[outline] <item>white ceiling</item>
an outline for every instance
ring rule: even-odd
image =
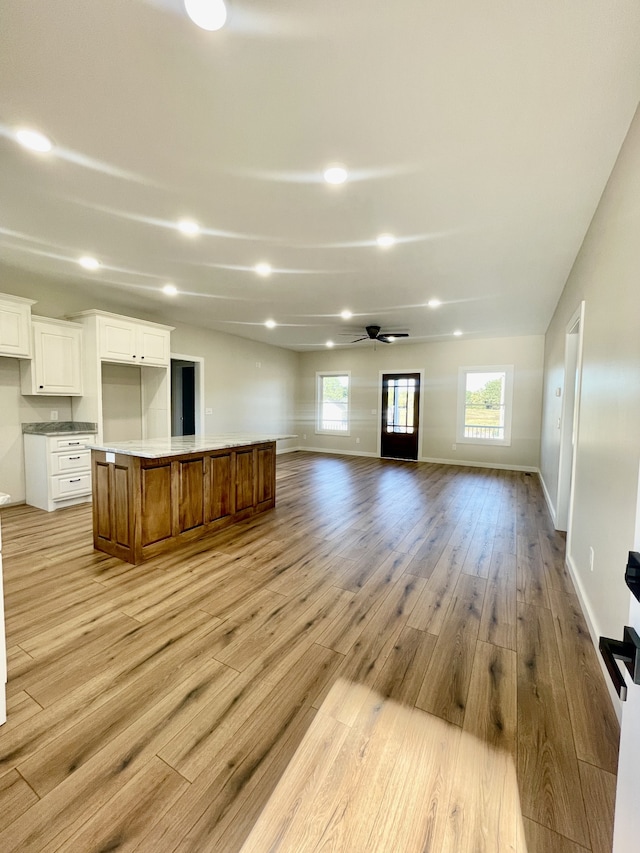
[[[0,0],[0,254],[5,263],[85,286],[88,309],[97,291],[154,316],[210,327],[299,350],[350,340],[339,333],[375,322],[389,330],[410,331],[412,341],[449,337],[456,328],[473,337],[544,333],[628,128],[640,97],[640,4],[635,0],[403,0],[232,0],[230,24],[217,34],[199,30],[188,20],[178,0]],[[55,143],[54,155],[35,155],[18,146],[12,133],[22,125],[47,133]],[[340,188],[323,184],[322,170],[333,162],[345,163],[353,177]],[[182,216],[197,219],[206,232],[192,240],[173,227]],[[75,261],[82,254],[94,254],[104,266],[98,273],[85,273]],[[398,236],[397,246],[381,251],[374,238],[384,231]],[[275,270],[267,280],[257,277],[252,266],[268,260]],[[173,300],[159,291],[168,280],[181,291]],[[436,311],[424,306],[433,297],[444,302]],[[347,323],[338,316],[345,307],[355,313]],[[270,316],[279,323],[272,331],[262,325]]]

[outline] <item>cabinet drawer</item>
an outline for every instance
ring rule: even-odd
[[[72,451],[67,453],[57,453],[51,455],[51,473],[55,475],[82,470],[89,470],[91,465],[91,451],[83,449],[76,452]]]
[[[51,488],[52,500],[59,500],[80,495],[91,493],[91,476],[90,472],[86,472],[73,477],[53,477],[51,480]]]
[[[95,436],[85,435],[73,435],[63,438],[55,438],[51,439],[50,450],[54,451],[78,448],[83,448],[88,444],[95,440]]]

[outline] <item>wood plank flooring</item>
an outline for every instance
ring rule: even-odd
[[[0,851],[138,852],[145,853],[303,853],[320,850],[341,853],[608,853],[611,844],[619,728],[564,560],[564,539],[553,530],[535,474],[296,453],[277,458],[277,509],[135,567],[92,550],[90,504],[48,514],[27,506],[2,509],[8,663],[8,723],[0,729]]]

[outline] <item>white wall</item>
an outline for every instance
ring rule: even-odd
[[[103,438],[105,442],[112,442],[138,439],[142,438],[142,404],[141,369],[139,366],[102,363],[102,388]]]
[[[555,397],[555,388],[564,386],[564,347],[566,326],[581,300],[585,300],[583,371],[579,430],[576,451],[575,500],[568,552],[595,633],[619,637],[629,611],[629,596],[623,578],[628,550],[633,549],[640,443],[640,118],[637,114],[554,314],[546,336],[544,408],[541,447],[541,473],[552,504],[557,502],[559,439],[557,420],[561,412],[561,398]],[[595,548],[594,572],[589,571],[589,546]]]
[[[395,345],[369,344],[364,347],[345,348],[301,354],[299,384],[300,416],[298,428],[300,446],[340,452],[377,453],[381,396],[380,371],[424,370],[424,383],[422,389],[422,441],[419,450],[419,458],[520,468],[538,468],[544,336],[524,336],[475,340],[461,340]],[[455,452],[458,384],[458,367],[498,365],[514,364],[514,387],[512,441],[510,448],[458,443]],[[351,370],[351,436],[315,435],[316,371],[330,371]]]

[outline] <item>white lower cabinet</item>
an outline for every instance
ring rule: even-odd
[[[4,615],[3,582],[2,569],[2,551],[1,530],[0,532],[0,725],[6,722],[6,696],[7,666]],[[0,505],[9,501],[10,498],[8,494],[0,493]]]
[[[95,442],[95,435],[87,434],[50,435],[24,434],[26,493],[26,503],[44,510],[49,511],[91,500],[91,452],[86,446]]]

